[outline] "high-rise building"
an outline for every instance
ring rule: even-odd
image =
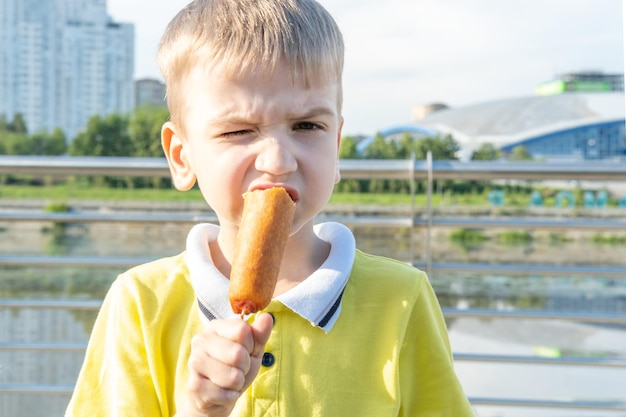
[[[11,121],[16,113],[22,113],[30,134],[42,130],[50,131],[58,127],[62,128],[69,140],[85,127],[90,117],[97,115],[104,116],[113,112],[127,113],[133,110],[134,102],[134,25],[113,22],[107,13],[105,0],[0,0],[0,115]]]

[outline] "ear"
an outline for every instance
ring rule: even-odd
[[[163,124],[161,131],[161,142],[170,170],[174,186],[181,191],[186,191],[192,188],[195,183],[196,179],[184,140],[178,133],[178,129],[176,125],[170,121]]]
[[[340,117],[338,130],[337,135],[337,154],[335,168],[335,184],[339,183],[340,179],[341,179],[339,165],[339,153],[341,142],[343,124],[344,120],[343,117]]]

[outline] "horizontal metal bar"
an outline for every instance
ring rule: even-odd
[[[118,212],[112,213],[86,212],[70,212],[58,213],[18,211],[0,211],[0,221],[44,221],[68,223],[91,223],[95,222],[134,223],[157,223],[178,222],[193,223],[206,222],[213,223],[217,222],[217,217],[214,213],[200,214],[157,213],[153,212],[139,213]],[[616,220],[588,219],[581,218],[569,219],[556,218],[552,219],[534,219],[509,217],[505,218],[483,218],[479,217],[455,218],[444,217],[430,220],[431,225],[437,227],[480,228],[506,228],[539,229],[544,230],[555,229],[618,230],[626,230],[626,221]],[[351,226],[394,227],[428,226],[429,220],[417,216],[412,222],[409,217],[375,216],[342,216],[322,215],[317,217],[317,221],[335,221]]]
[[[96,175],[117,176],[134,176],[169,177],[170,173],[165,158],[114,157],[81,157],[59,156],[54,157],[44,156],[0,156],[0,174],[21,174],[45,176]]]
[[[598,265],[594,266],[582,265],[557,265],[535,264],[499,264],[477,263],[431,263],[430,268],[431,272],[444,273],[480,273],[506,275],[515,275],[534,276],[538,275],[547,276],[579,275],[599,277],[626,278],[626,267],[618,266],[606,266]],[[426,269],[428,265],[421,263],[415,263],[415,266],[421,269]]]
[[[89,223],[96,222],[127,223],[162,223],[173,222],[196,223],[202,222],[215,223],[218,219],[214,213],[198,214],[154,213],[155,212],[135,213],[122,212],[110,213],[88,212],[66,212],[60,213],[32,212],[24,211],[20,212],[0,211],[0,221],[43,221],[69,223]],[[356,216],[320,216],[318,220],[340,222],[348,226],[395,227],[412,227],[411,219],[406,217]]]
[[[552,162],[470,161],[466,162],[456,161],[434,161],[432,165],[434,179],[466,180],[471,179],[515,179],[538,180],[558,179],[567,180],[602,180],[615,181],[626,180],[626,165],[617,161]],[[14,156],[2,155],[0,159],[0,174],[22,174],[46,176],[91,175],[169,177],[170,173],[165,158],[113,157],[84,157]],[[349,160],[343,159],[339,161],[342,178],[409,179],[413,174],[416,179],[426,179],[428,174],[426,161],[416,161],[412,167],[410,160]]]
[[[552,162],[518,161],[471,161],[467,162],[453,161],[433,161],[433,173],[434,179],[447,179],[451,180],[480,179],[484,180],[503,179],[538,180],[567,180],[578,181],[587,180],[618,181],[626,179],[626,164],[619,161]],[[416,161],[416,176],[423,177],[425,169],[425,161]]]
[[[626,314],[615,313],[562,311],[546,310],[509,310],[487,309],[468,309],[442,308],[443,315],[448,318],[470,317],[491,318],[530,319],[557,320],[602,323],[618,323],[626,324]],[[100,308],[102,300],[74,300],[68,299],[64,300],[14,299],[0,299],[0,308],[20,308],[43,309],[73,309],[94,310]]]
[[[61,351],[83,351],[87,348],[85,343],[59,343],[37,342],[25,343],[27,342],[0,342],[0,351]]]
[[[102,304],[102,300],[78,300],[66,299],[62,300],[40,299],[0,299],[0,308],[18,308],[41,309],[54,309],[91,310],[98,310]]]
[[[339,161],[339,167],[342,179],[395,179],[404,180],[411,179],[413,172],[410,160],[347,160],[343,159]],[[426,166],[420,163],[419,169],[424,170],[419,177],[426,179],[427,175]],[[418,163],[414,166],[418,167]]]
[[[26,266],[49,267],[129,267],[133,265],[142,264],[154,260],[154,258],[106,257],[95,256],[89,257],[65,256],[36,256],[20,255],[12,256],[8,255],[6,256],[0,256],[0,266]]]
[[[30,394],[47,395],[52,394],[67,395],[71,395],[75,387],[71,385],[48,385],[26,384],[0,384],[0,393],[19,394]]]
[[[567,356],[555,358],[551,357],[531,356],[477,354],[461,353],[456,352],[453,357],[455,361],[490,363],[536,364],[541,365],[561,365],[572,366],[572,365],[593,367],[626,368],[626,360],[615,359],[611,358],[594,358]],[[86,348],[86,343],[74,343],[20,342],[0,342],[0,350],[9,351],[55,351],[59,352],[72,351],[84,351]]]
[[[470,217],[463,218],[435,217],[429,223],[435,227],[446,227],[469,228],[479,229],[486,228],[515,228],[526,229],[559,230],[581,229],[590,230],[626,230],[626,221],[618,220],[610,220],[579,218],[566,219],[560,218],[549,219],[523,218],[510,217],[504,218],[492,218]],[[416,218],[414,222],[417,225],[428,225],[428,219]],[[626,215],[626,208],[623,213]]]
[[[465,263],[434,263],[430,265],[430,272],[443,273],[481,273],[507,275],[558,276],[568,275],[622,278],[626,278],[626,267],[616,266],[600,266],[552,265]],[[108,257],[94,256],[90,257],[64,256],[8,255],[0,255],[0,266],[43,267],[129,267],[151,261],[155,258],[135,257]],[[428,266],[420,262],[413,264],[424,271]]]
[[[492,319],[496,318],[525,319],[559,320],[585,322],[626,324],[626,314],[616,313],[590,312],[563,311],[549,310],[531,310],[527,309],[519,310],[477,309],[462,309],[443,307],[442,312],[446,318],[473,317]]]
[[[34,212],[23,211],[21,212],[0,212],[0,220],[17,221],[43,221],[67,223],[92,223],[96,222],[119,223],[155,223],[178,222],[188,222],[192,223],[205,222],[217,222],[217,216],[213,213],[204,215],[194,214],[158,213],[151,212],[135,213],[116,212],[112,213],[84,212],[64,212],[60,213]]]
[[[543,408],[576,409],[614,411],[626,411],[626,403],[619,401],[565,400],[544,400],[522,399],[496,398],[484,397],[469,397],[469,401],[472,405],[518,407]],[[47,385],[25,384],[0,384],[0,393],[19,394],[33,394],[48,395],[50,394],[71,395],[75,387],[68,385]]]
[[[567,356],[552,358],[553,357],[531,356],[504,355],[472,354],[455,352],[454,355],[454,361],[476,362],[499,363],[525,364],[548,365],[582,366],[597,367],[620,368],[626,368],[626,360],[621,359],[603,358],[595,358]]]
[[[522,399],[494,398],[486,397],[469,397],[470,404],[477,405],[494,406],[517,407],[542,408],[575,409],[615,411],[626,411],[626,402],[620,401],[603,401],[581,400],[544,400]]]
[[[612,368],[626,368],[626,360],[607,358],[594,358],[569,356],[559,357],[524,356],[514,355],[500,355],[478,354],[460,353],[456,352],[454,355],[454,361],[490,363],[525,364],[546,365],[569,366],[603,367]],[[86,343],[60,343],[38,342],[0,342],[0,351],[42,351],[65,352],[83,352],[87,347]]]

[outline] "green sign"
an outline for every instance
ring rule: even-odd
[[[609,82],[601,81],[565,81],[557,80],[541,84],[536,89],[536,95],[543,96],[548,95],[559,94],[567,92],[602,92],[611,91],[611,85]]]

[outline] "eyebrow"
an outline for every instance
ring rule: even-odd
[[[286,118],[290,120],[307,119],[322,116],[329,116],[334,117],[338,116],[332,107],[326,106],[319,106],[304,110],[303,112],[291,112],[287,113]],[[254,124],[251,119],[244,116],[234,115],[232,117],[228,116],[223,117],[219,117],[213,120],[214,123],[223,123],[237,125],[247,125]]]
[[[289,113],[288,116],[289,119],[296,119],[309,118],[319,116],[335,116],[338,114],[330,107],[324,106],[314,107],[315,108],[308,109],[302,113]]]

